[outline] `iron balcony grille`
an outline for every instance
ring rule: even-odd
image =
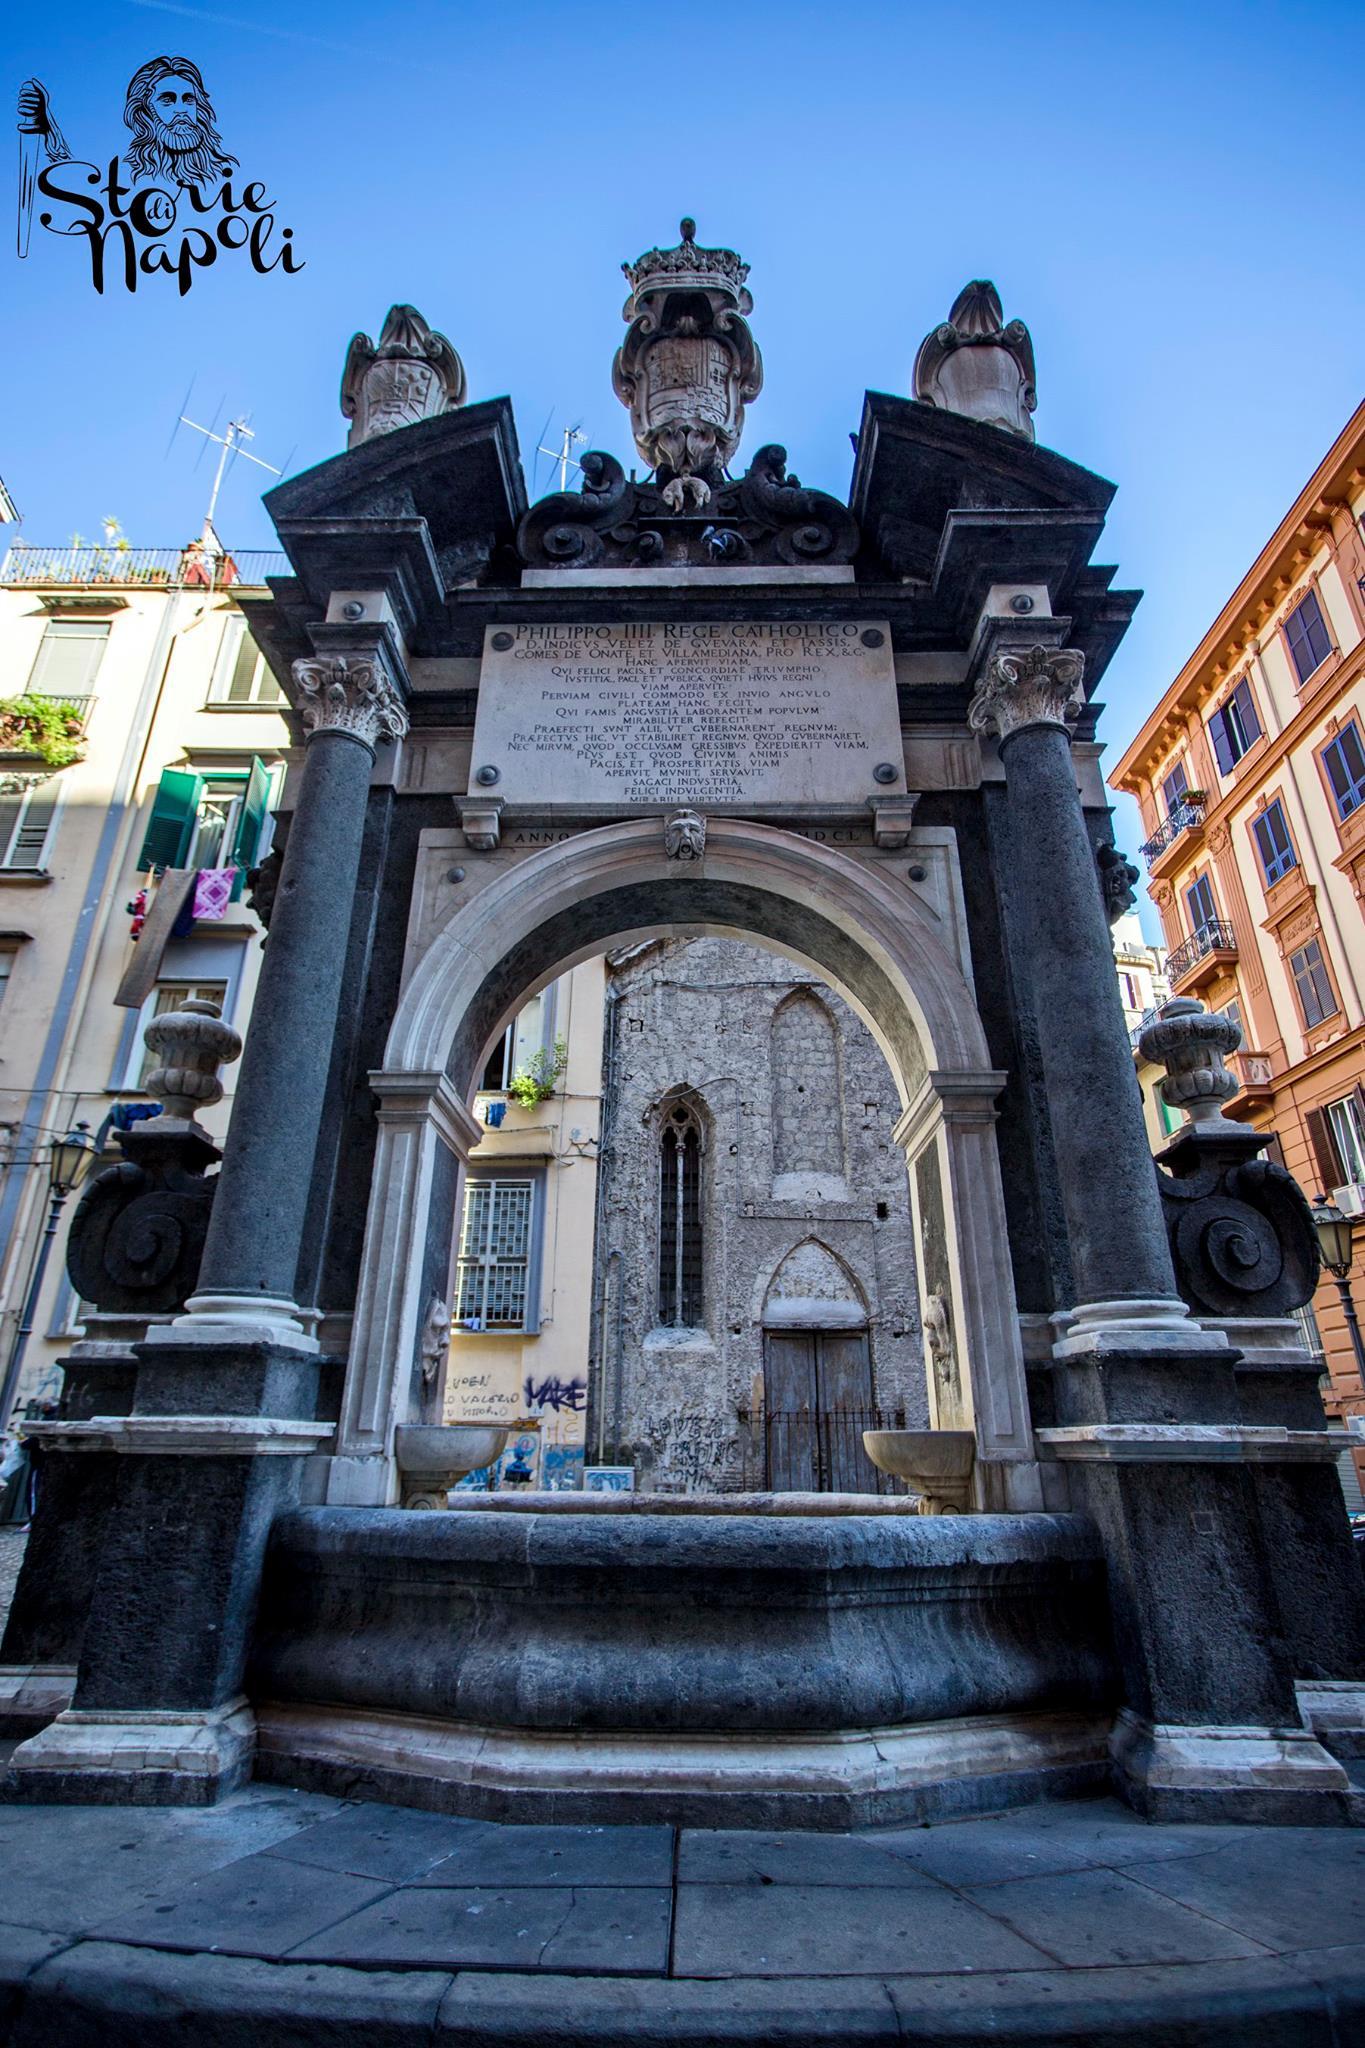
[[[1214,919],[1206,922],[1187,940],[1167,957],[1167,974],[1173,984],[1201,959],[1215,951],[1237,951],[1237,941],[1233,926],[1225,920]]]
[[[1142,855],[1149,869],[1185,830],[1203,825],[1206,807],[1204,798],[1185,797],[1175,806],[1159,829],[1140,849]]]
[[[186,559],[183,549],[121,549],[92,546],[54,549],[18,543],[8,550],[0,567],[0,586],[165,586],[175,582]],[[216,587],[263,587],[268,576],[292,574],[287,556],[281,551],[248,551],[204,561],[203,568],[212,567]]]

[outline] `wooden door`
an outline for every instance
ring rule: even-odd
[[[868,1491],[876,1483],[861,1443],[862,1430],[872,1425],[872,1381],[867,1331],[767,1331],[765,1338],[765,1389],[766,1483],[770,1491]]]
[[[809,1491],[818,1490],[816,1334],[804,1331],[768,1331],[765,1336],[765,1421],[766,1483],[769,1491]]]
[[[862,1446],[862,1431],[872,1425],[873,1397],[868,1334],[865,1329],[823,1332],[817,1338],[816,1379],[820,1421],[820,1491],[863,1492],[874,1489],[877,1476]]]

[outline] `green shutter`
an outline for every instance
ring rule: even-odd
[[[179,866],[189,847],[203,789],[203,777],[193,771],[166,769],[162,774],[154,801],[151,815],[136,865],[139,872]]]
[[[229,861],[238,869],[231,900],[238,901],[244,892],[246,871],[258,864],[260,844],[271,801],[271,775],[259,757],[253,757],[250,773],[247,780]]]

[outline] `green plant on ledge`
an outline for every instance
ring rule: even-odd
[[[0,700],[0,750],[35,755],[51,768],[60,769],[84,757],[86,749],[83,734],[83,714],[80,706],[72,702],[27,696]]]
[[[567,1066],[568,1048],[564,1038],[556,1037],[552,1048],[542,1046],[508,1083],[507,1094],[523,1107],[530,1108],[552,1098]]]

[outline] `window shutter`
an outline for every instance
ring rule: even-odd
[[[1208,727],[1219,771],[1225,775],[1230,774],[1234,765],[1234,755],[1227,727],[1227,721],[1223,710],[1217,710],[1209,720]]]
[[[1261,736],[1261,729],[1248,683],[1244,680],[1238,682],[1233,693],[1233,701],[1236,705],[1241,721],[1245,743],[1248,748]]]
[[[154,868],[170,868],[178,866],[189,846],[203,790],[203,778],[193,771],[166,769],[162,774],[146,832],[136,864],[139,873]]]
[[[232,863],[245,870],[257,865],[258,849],[270,802],[271,780],[269,772],[259,757],[253,757],[230,857]]]
[[[1344,1174],[1325,1112],[1319,1109],[1311,1109],[1305,1114],[1310,1144],[1320,1180],[1319,1192],[1329,1195],[1334,1188],[1344,1184]]]

